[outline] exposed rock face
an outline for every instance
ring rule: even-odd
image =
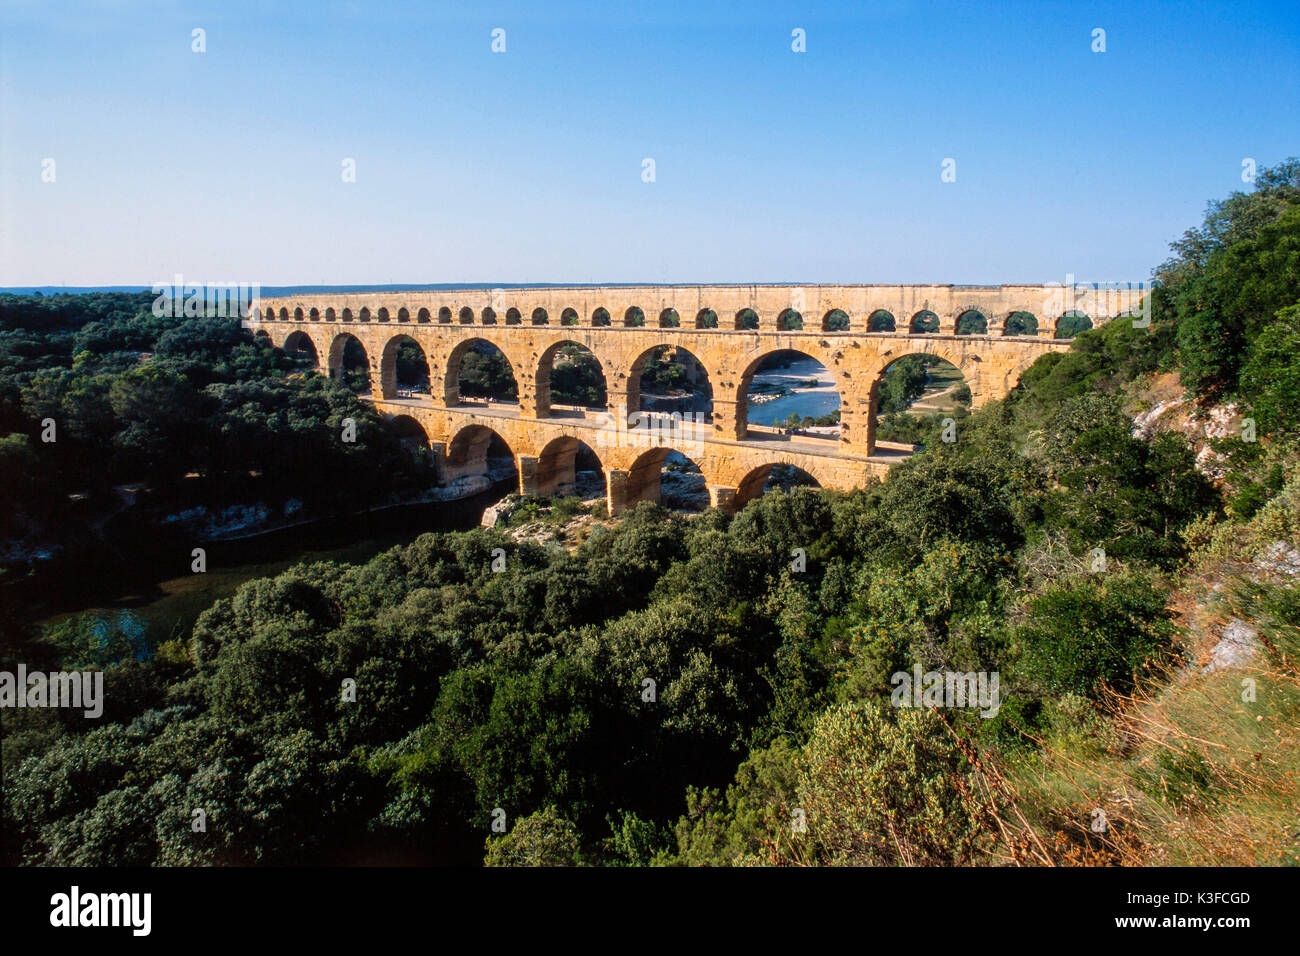
[[[1133,419],[1132,433],[1135,438],[1150,439],[1159,430],[1175,431],[1184,435],[1195,450],[1197,469],[1208,478],[1217,481],[1225,476],[1228,462],[1210,444],[1213,440],[1242,435],[1242,416],[1236,403],[1228,403],[1204,409],[1197,408],[1182,398],[1166,398]]]
[[[1150,439],[1155,433],[1159,419],[1167,412],[1183,404],[1183,400],[1179,399],[1160,402],[1147,412],[1141,414],[1135,417],[1132,432],[1133,437],[1145,440]]]
[[[661,500],[665,507],[685,510],[702,511],[709,507],[710,499],[704,476],[698,472],[668,470],[663,473],[661,481]]]
[[[585,502],[594,499],[604,498],[606,493],[606,482],[599,472],[588,470],[578,470],[575,476],[575,484],[572,493],[580,498]]]
[[[493,528],[507,519],[512,512],[518,508],[520,502],[518,496],[508,495],[500,501],[485,509],[480,523],[482,527]]]
[[[1254,657],[1260,647],[1257,629],[1238,618],[1233,618],[1225,627],[1221,638],[1211,652],[1211,662],[1202,669],[1201,674],[1210,674],[1227,668],[1242,666]]]
[[[1290,578],[1300,577],[1300,552],[1288,542],[1283,540],[1276,540],[1255,558],[1254,564],[1263,571],[1273,574],[1280,574]]]

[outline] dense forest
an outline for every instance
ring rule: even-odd
[[[1215,203],[1156,272],[1149,328],[1118,319],[1041,358],[1006,399],[960,417],[957,442],[937,441],[923,422],[925,448],[862,490],[769,492],[731,517],[713,510],[688,518],[647,503],[573,548],[548,548],[495,529],[423,536],[359,566],[317,562],[249,583],[205,612],[187,637],[151,647],[85,618],[40,631],[10,619],[4,664],[104,670],[107,707],[99,722],[53,709],[4,712],[4,858],[30,864],[448,863],[613,865],[1083,863],[1298,863],[1293,821],[1300,761],[1300,593],[1285,561],[1300,545],[1300,161],[1261,172],[1254,189]],[[216,505],[247,490],[328,509],[345,486],[396,495],[426,478],[363,402],[215,323],[141,325],[138,296],[0,302],[0,450],[7,536],[59,526],[70,548],[85,531],[60,517],[70,492],[105,501],[146,466],[155,494]],[[1001,705],[988,717],[973,709],[892,705],[893,675],[916,670],[997,673]],[[1249,619],[1259,636],[1250,670],[1202,670],[1198,656],[1208,621]],[[1191,421],[1248,420],[1219,431],[1134,426],[1160,403],[1179,405]],[[888,412],[903,408],[926,372],[918,361],[890,385]],[[358,448],[325,438],[346,415],[359,421]],[[54,446],[38,443],[43,418],[62,429]]]
[[[11,551],[0,574],[0,595],[15,601],[34,588],[57,588],[73,579],[109,575],[123,552],[168,550],[165,515],[188,513],[211,520],[254,501],[265,501],[277,515],[329,514],[354,508],[359,495],[380,501],[411,495],[430,484],[431,466],[403,451],[399,437],[351,390],[301,370],[300,362],[254,339],[233,319],[156,318],[151,311],[152,294],[107,293],[82,296],[0,296],[0,490],[6,505],[0,516],[0,537]],[[356,422],[355,442],[336,440],[346,418]],[[115,521],[130,503],[129,519]]]

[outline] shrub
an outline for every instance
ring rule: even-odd
[[[974,856],[978,836],[983,832],[984,808],[973,795],[968,767],[957,741],[933,710],[900,710],[895,721],[887,718],[877,706],[858,703],[833,708],[818,722],[805,752],[805,765],[798,788],[800,804],[807,814],[808,829],[818,856],[827,863],[928,865],[965,863]]]
[[[1057,695],[1070,692],[1086,696],[1095,695],[1104,683],[1123,690],[1131,687],[1134,673],[1172,642],[1174,627],[1162,593],[1146,575],[1128,570],[1058,582],[1029,602],[1029,621],[1017,630],[1016,643],[1019,651],[1018,674],[1044,694]]]

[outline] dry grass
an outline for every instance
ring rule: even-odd
[[[1225,602],[1233,613],[1257,624],[1263,645],[1249,665],[1203,675],[1197,665],[1180,665],[1152,677],[1132,696],[1107,695],[1100,706],[1107,719],[1094,726],[1068,726],[1038,741],[1039,751],[1016,760],[985,762],[983,777],[999,831],[992,861],[1021,865],[1300,865],[1300,628],[1296,627],[1297,587],[1236,582]],[[1105,812],[1105,832],[1093,832],[1095,810]]]

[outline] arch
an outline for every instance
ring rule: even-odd
[[[405,306],[398,309],[397,320],[400,323],[405,323],[410,321],[410,315],[409,311]]]
[[[355,336],[346,332],[341,332],[336,335],[331,343],[329,354],[329,373],[331,378],[342,381],[360,394],[368,394],[371,390],[370,378],[371,360],[362,342]]]
[[[1018,362],[1004,373],[999,394],[1004,395],[1008,394],[1017,387],[1023,374],[1037,359],[1038,355],[1030,355]]]
[[[309,321],[316,322],[320,321],[321,316],[318,308],[313,307],[309,313]]]
[[[580,320],[578,313],[575,309],[569,307],[562,310],[560,321],[560,326],[575,326],[579,324]]]
[[[486,307],[482,310],[481,317],[482,324],[487,325],[494,325],[498,324],[496,311],[490,307]]]
[[[1013,311],[1007,317],[1003,326],[1003,334],[1007,336],[1036,336],[1038,332],[1038,319],[1034,314],[1024,311]]]
[[[735,318],[735,329],[740,330],[757,330],[760,326],[760,320],[757,312],[751,308],[744,308],[737,312]]]
[[[353,321],[353,315],[350,308],[345,307],[342,311],[340,316],[341,322],[348,323]]]
[[[681,324],[680,315],[674,308],[668,307],[661,311],[659,315],[658,324],[660,328],[679,328]]]
[[[295,321],[300,323],[304,321],[305,315],[302,307],[296,307],[293,314],[293,317]]]
[[[448,307],[444,306],[439,308],[438,313],[437,320],[439,324],[451,324],[453,317],[452,310]]]
[[[972,405],[972,379],[960,366],[960,356],[944,351],[914,351],[895,356],[876,373],[869,392],[869,432],[872,444],[877,440],[915,443],[923,437],[922,420],[939,416],[963,417]]]
[[[707,368],[694,353],[679,346],[660,343],[641,352],[628,371],[624,396],[626,410],[629,416],[642,410],[704,414],[707,420],[711,419],[713,411],[713,388]],[[643,394],[645,384],[653,389],[659,409],[643,409]],[[647,369],[651,378],[646,382]],[[665,405],[687,406],[674,408]]]
[[[957,318],[955,325],[955,333],[959,335],[988,335],[988,320],[983,313],[975,309],[969,309],[962,312]]]
[[[915,334],[933,334],[939,332],[940,324],[938,316],[930,310],[921,310],[914,315],[909,324],[909,330]]]
[[[511,307],[506,312],[506,325],[520,325],[522,322],[522,315],[519,309]]]
[[[643,327],[645,324],[645,316],[643,311],[637,306],[631,306],[625,311],[623,323],[625,327]]]
[[[362,307],[358,315],[358,320],[362,322],[367,322],[371,321],[371,313],[367,307]]]
[[[599,360],[590,349],[578,342],[565,339],[551,344],[539,358],[535,374],[535,397],[538,417],[546,417],[551,412],[553,397],[556,404],[603,409],[607,406],[607,381],[604,368]]]
[[[390,315],[389,310],[385,307],[381,307],[377,310],[376,317],[378,322],[390,322]]]
[[[326,321],[333,322],[337,321],[338,317],[336,311],[333,307],[327,307],[325,314]]]
[[[612,324],[610,314],[606,308],[599,307],[593,310],[591,324],[595,327],[607,327]]]
[[[708,507],[708,493],[706,481],[697,464],[687,456],[671,447],[662,446],[645,450],[630,465],[624,489],[623,503],[628,509],[640,501],[656,502],[681,510],[701,511]]]
[[[711,309],[706,308],[699,311],[696,316],[695,325],[696,329],[715,329],[719,328],[719,321],[717,313]]]
[[[460,428],[449,442],[443,468],[443,478],[447,483],[467,477],[480,477],[491,478],[494,472],[493,463],[500,460],[504,466],[505,459],[509,459],[509,467],[518,475],[518,466],[515,454],[503,437],[494,429],[478,424],[470,424]]]
[[[282,321],[288,321],[290,316],[286,307],[282,307],[279,311],[279,319]]]
[[[465,398],[480,398],[493,402],[515,402],[518,397],[518,387],[513,366],[503,350],[493,342],[483,338],[475,337],[459,342],[448,356],[443,382],[443,400],[446,408],[463,404]]]
[[[549,316],[546,309],[539,306],[532,311],[531,316],[531,324],[535,326],[543,326],[549,324]]]
[[[767,491],[779,488],[786,489],[799,485],[815,487],[821,487],[821,483],[815,476],[801,468],[790,463],[781,461],[773,461],[752,469],[740,480],[735,497],[735,505],[738,509]]]
[[[596,490],[598,480],[600,489],[604,487],[605,467],[598,454],[587,444],[572,436],[561,436],[553,439],[546,444],[538,455],[533,492],[538,495],[569,496],[582,489]]]
[[[791,308],[787,308],[780,313],[777,318],[777,327],[778,331],[791,331],[804,330],[803,317],[801,313]]]
[[[388,426],[396,435],[402,448],[418,460],[426,459],[431,453],[430,439],[427,432],[423,426],[417,419],[410,415],[401,414],[386,419]]]
[[[1076,310],[1067,312],[1061,315],[1055,326],[1055,339],[1071,339],[1081,332],[1093,329],[1093,324],[1090,318],[1085,314]]]
[[[841,309],[836,308],[830,310],[823,316],[822,325],[822,331],[841,332],[845,332],[850,331],[850,318],[847,312]]]
[[[867,327],[867,332],[893,332],[897,331],[895,316],[887,310],[879,309],[872,312],[868,318]]]
[[[417,313],[417,323],[430,323],[432,320],[432,316],[428,308],[420,308]]]
[[[748,434],[750,421],[774,431],[798,427],[835,429],[839,425],[843,398],[826,361],[806,351],[787,349],[771,349],[752,360],[741,377],[736,394],[736,437],[743,440]],[[791,416],[797,416],[798,425],[791,424]],[[754,378],[762,378],[756,388]]]
[[[286,336],[282,350],[287,355],[302,361],[309,361],[312,368],[319,368],[320,361],[316,346],[312,339],[305,331],[296,330],[291,332]]]
[[[406,334],[397,334],[388,339],[384,347],[381,359],[381,390],[383,398],[410,397],[430,394],[430,366],[424,350],[414,338]]]

